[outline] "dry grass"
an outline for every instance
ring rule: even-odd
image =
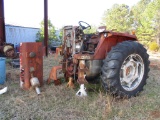
[[[5,87],[3,86],[8,86],[9,89],[7,93],[0,96],[0,120],[4,119],[5,120],[65,120],[69,120],[67,119],[76,120],[147,120],[151,120],[160,119],[160,91],[159,93],[160,87],[160,76],[159,78],[160,69],[157,67],[152,67],[149,74],[150,78],[148,79],[148,83],[145,87],[144,91],[140,93],[139,97],[134,97],[130,99],[116,99],[109,95],[107,96],[99,84],[87,86],[91,89],[88,93],[88,97],[84,98],[80,98],[75,96],[75,94],[78,88],[76,90],[68,89],[66,86],[66,82],[59,86],[56,86],[53,84],[48,85],[46,84],[41,88],[42,94],[38,96],[34,91],[23,91],[19,86],[19,69],[15,69],[7,64],[7,79],[5,85],[1,85],[0,88]],[[49,74],[51,67],[58,63],[54,59],[53,55],[46,58],[44,58],[44,81],[46,80]],[[151,60],[155,63],[154,59]]]

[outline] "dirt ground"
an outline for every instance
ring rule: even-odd
[[[160,53],[153,53],[149,52],[150,56],[150,60],[151,62],[150,66],[152,67],[156,67],[160,68]]]
[[[50,55],[48,58],[44,58],[43,71],[44,75],[44,84],[41,88],[41,95],[37,95],[34,90],[25,91],[19,88],[19,68],[13,68],[7,63],[7,69],[6,73],[7,77],[5,85],[0,85],[0,89],[6,86],[8,87],[8,92],[0,96],[0,120],[69,120],[114,120],[141,120],[139,119],[148,120],[160,120],[160,76],[160,54],[154,53],[150,53],[150,63],[151,61],[149,76],[147,80],[147,84],[144,88],[144,91],[139,94],[139,96],[128,99],[116,99],[111,96],[106,94],[103,90],[100,84],[94,84],[86,87],[92,89],[88,93],[88,97],[84,98],[80,98],[74,95],[78,91],[78,87],[75,89],[70,89],[66,87],[66,83],[61,84],[60,86],[56,86],[52,83],[48,85],[45,81],[47,80],[50,71],[52,67],[57,64],[57,62],[54,57],[54,55]]]

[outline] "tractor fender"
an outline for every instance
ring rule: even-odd
[[[93,59],[96,60],[101,60],[105,59],[105,58],[107,54],[111,49],[112,47],[117,45],[119,43],[125,41],[138,41],[136,36],[135,35],[131,35],[127,33],[110,32],[109,32],[103,32],[105,33],[101,33],[101,36],[97,47],[94,54]],[[106,33],[107,35],[107,36],[105,35]]]

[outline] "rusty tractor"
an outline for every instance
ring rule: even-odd
[[[54,71],[53,76],[55,83],[59,83],[58,81],[62,75],[60,69],[63,71],[65,79],[69,81],[67,85],[74,88],[73,84],[76,80],[81,86],[81,88],[77,93],[77,95],[86,96],[84,84],[92,82],[98,76],[100,76],[102,85],[105,90],[110,93],[117,96],[124,97],[128,97],[135,96],[141,91],[142,91],[148,77],[149,67],[149,59],[148,61],[149,56],[147,53],[145,48],[139,43],[135,34],[124,33],[116,32],[110,30],[106,30],[106,27],[104,26],[99,27],[96,33],[92,34],[84,34],[84,29],[90,29],[91,27],[87,22],[80,21],[78,26],[65,26],[63,30],[63,35],[62,46],[59,50],[62,57],[61,66],[57,66],[53,67]],[[50,76],[47,82],[50,82]]]

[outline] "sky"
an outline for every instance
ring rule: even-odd
[[[51,21],[54,26],[58,29],[65,25],[78,25],[78,21],[84,21],[90,24],[91,25],[96,25],[96,26],[100,25],[101,21],[103,15],[105,10],[109,9],[115,4],[125,4],[131,6],[135,5],[140,0],[48,0],[48,17]],[[10,24],[28,27],[35,27],[39,28],[40,27],[40,23],[44,18],[44,0],[4,0],[5,22],[6,24]]]

